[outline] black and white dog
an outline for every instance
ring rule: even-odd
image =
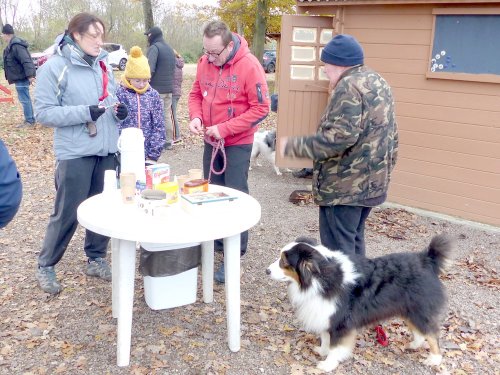
[[[250,162],[250,166],[249,170],[251,170],[253,165],[258,166],[262,166],[257,162],[257,157],[261,155],[267,159],[272,165],[277,175],[283,175],[279,169],[275,164],[276,138],[276,130],[270,131],[260,131],[255,133]]]
[[[438,275],[442,273],[455,242],[445,235],[438,235],[433,238],[426,250],[416,253],[396,253],[372,259],[346,255],[339,251],[332,251],[320,245],[316,245],[314,240],[303,238],[289,244],[282,249],[279,259],[269,266],[266,272],[275,280],[288,282],[288,295],[297,317],[306,331],[320,335],[322,344],[314,350],[326,359],[318,363],[318,368],[324,371],[332,371],[343,361],[350,357],[354,348],[357,330],[363,327],[377,324],[381,321],[394,317],[402,317],[413,334],[413,340],[409,345],[409,349],[418,349],[426,339],[430,347],[430,353],[425,363],[431,366],[441,364],[442,356],[438,342],[442,315],[446,304],[446,294]]]

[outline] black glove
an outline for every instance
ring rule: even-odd
[[[117,116],[119,120],[123,120],[127,117],[128,113],[128,111],[127,106],[121,103],[117,105],[116,110],[116,116]]]
[[[104,107],[100,107],[96,105],[90,105],[89,108],[92,121],[96,122],[98,118],[104,113],[106,109]]]

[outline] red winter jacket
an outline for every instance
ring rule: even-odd
[[[233,34],[240,42],[235,44],[236,52],[233,58],[220,68],[208,62],[207,56],[202,56],[198,62],[196,77],[191,90],[188,100],[190,119],[200,118],[204,127],[209,127],[213,125],[218,125],[219,133],[224,140],[225,146],[252,144],[254,134],[258,129],[258,125],[267,115],[269,111],[269,94],[265,74],[259,60],[250,52],[246,40],[237,34]]]

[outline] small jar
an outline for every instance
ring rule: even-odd
[[[197,179],[188,181],[187,180],[184,184],[183,191],[184,194],[189,194],[197,192],[208,192],[208,180],[202,179]]]

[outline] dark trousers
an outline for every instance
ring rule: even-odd
[[[230,146],[225,148],[226,160],[226,166],[224,172],[218,175],[211,173],[210,183],[228,187],[249,194],[248,181],[248,172],[252,148],[252,144],[248,145],[240,145]],[[208,179],[212,156],[213,147],[209,144],[205,143],[203,158],[203,165],[204,177]],[[214,159],[213,168],[216,172],[223,169],[223,156],[220,149]],[[248,243],[248,231],[241,232],[241,243],[240,252],[242,256],[246,252]],[[215,244],[215,248],[222,248],[222,241],[217,240]]]
[[[326,247],[332,250],[339,250],[349,255],[354,253],[365,257],[365,245],[364,236],[365,222],[372,208],[359,206],[338,205],[334,206],[320,206],[319,213],[319,226],[321,243]]]
[[[57,161],[55,175],[56,193],[54,210],[50,217],[43,245],[38,260],[39,266],[45,267],[57,264],[63,256],[70,241],[77,227],[77,207],[86,199],[103,191],[104,171],[108,169],[115,170],[114,155],[109,155],[105,157],[92,156],[68,160]],[[93,232],[86,230],[84,249],[88,258],[105,257],[109,238]]]

